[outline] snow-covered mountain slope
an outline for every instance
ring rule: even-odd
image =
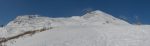
[[[98,24],[96,25],[103,24],[109,24],[118,25],[122,24],[120,25],[128,24],[129,24],[129,23],[114,17],[101,11],[97,10],[86,14],[83,16],[81,17],[84,18],[88,23],[89,25],[90,23],[93,24]]]
[[[31,15],[19,16],[14,20],[9,23],[4,27],[0,28],[1,32],[0,33],[0,44],[10,46],[150,46],[150,36],[149,38],[150,32],[150,25],[134,25],[130,24],[127,22],[120,19],[114,17],[101,11],[97,10],[86,14],[82,16],[76,16],[65,18],[52,18],[35,15]]]
[[[38,33],[32,36],[29,36],[24,38],[20,38],[15,40],[16,42],[12,44],[10,42],[9,46],[149,46],[150,39],[149,39],[150,37],[149,36],[150,34],[148,30],[144,30],[144,33],[143,30],[144,28],[140,30],[137,29],[135,25],[135,27],[133,26],[109,26],[111,27],[105,26],[81,26],[77,25],[79,26],[73,26],[63,27],[63,26],[59,28],[51,29],[53,30],[48,30],[44,32]]]

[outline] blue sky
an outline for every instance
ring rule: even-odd
[[[135,16],[139,16],[139,21],[140,19],[141,23],[146,24],[150,24],[150,1],[148,0],[0,0],[0,24],[7,24],[9,21],[13,20],[16,16],[23,15],[29,15],[36,14],[44,16],[55,17],[63,17],[76,16],[80,16],[84,14],[84,10],[90,8],[94,10],[101,10],[112,15],[116,17],[123,18],[121,17],[127,18],[125,19],[131,23],[135,23],[136,22],[135,20]]]

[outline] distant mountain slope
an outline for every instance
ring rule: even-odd
[[[125,21],[114,17],[108,14],[98,10],[91,12],[86,14],[82,16],[76,16],[65,18],[59,17],[61,18],[54,18],[46,17],[35,15],[31,15],[19,16],[15,19],[9,23],[4,27],[0,28],[1,32],[0,33],[0,43],[2,46],[6,45],[7,46],[150,46],[150,36],[149,38],[150,32],[150,25],[132,25]]]

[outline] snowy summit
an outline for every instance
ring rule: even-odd
[[[149,32],[150,25],[133,25],[123,20],[119,19],[101,11],[97,10],[88,13],[82,16],[74,16],[66,18],[62,17],[58,18],[53,18],[36,15],[31,15],[19,16],[15,19],[9,23],[5,26],[0,28],[1,32],[0,33],[0,46],[150,46],[150,30]]]

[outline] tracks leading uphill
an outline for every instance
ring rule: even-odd
[[[0,38],[0,46],[6,46],[4,45],[2,44],[5,43],[11,40],[16,39],[22,37],[26,35],[33,35],[33,34],[41,32],[52,29],[52,27],[48,28],[44,28],[42,29],[29,31],[21,33],[15,36],[4,38]]]

